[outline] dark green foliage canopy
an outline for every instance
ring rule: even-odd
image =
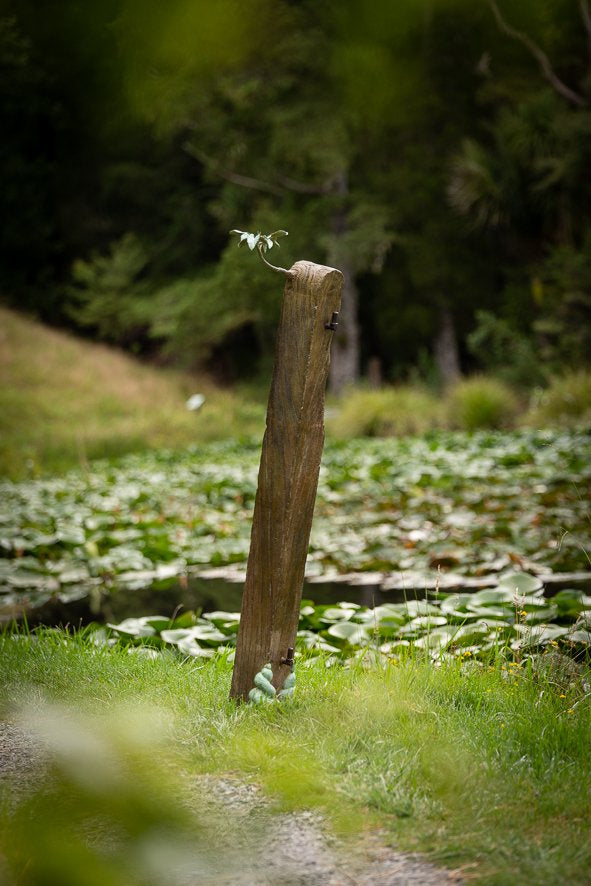
[[[228,230],[290,230],[279,261],[286,267],[299,258],[339,265],[357,284],[362,362],[377,355],[390,377],[401,377],[420,360],[427,373],[443,316],[452,317],[465,367],[487,366],[468,336],[490,355],[494,323],[481,322],[484,310],[522,343],[520,352],[541,355],[550,368],[586,362],[589,353],[591,236],[589,11],[587,3],[432,0],[322,3],[255,0],[251,3],[137,0],[61,0],[42,10],[31,0],[3,0],[0,16],[2,215],[0,288],[4,298],[53,322],[70,323],[104,339],[193,366],[222,359],[229,376],[256,369],[272,353],[278,280],[229,242]]]

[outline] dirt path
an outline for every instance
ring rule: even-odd
[[[320,816],[311,812],[276,814],[258,787],[232,779],[204,776],[194,780],[194,790],[209,801],[212,813],[237,834],[231,858],[224,852],[218,864],[204,876],[202,870],[195,880],[186,880],[205,886],[445,886],[462,883],[460,873],[445,871],[415,857],[399,853],[384,845],[377,834],[352,846],[340,844],[330,833]],[[45,751],[40,741],[18,725],[2,722],[0,726],[0,785],[10,784],[11,789],[27,792],[36,786]],[[240,846],[241,840],[248,839],[248,847]]]

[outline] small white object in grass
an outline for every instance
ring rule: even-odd
[[[205,401],[205,395],[198,393],[189,397],[186,403],[186,408],[190,411],[196,411],[201,408]]]

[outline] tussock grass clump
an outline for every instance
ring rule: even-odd
[[[512,426],[519,411],[519,400],[509,386],[497,379],[485,376],[475,376],[459,382],[450,392],[447,399],[449,423],[453,427],[468,431],[483,429],[499,429]]]
[[[440,403],[436,397],[427,390],[417,386],[406,385],[373,390],[365,389],[350,389],[341,399],[339,413],[327,421],[327,431],[337,438],[376,437],[415,435],[443,425],[443,417]]]
[[[547,388],[543,390],[538,389],[533,396],[531,408],[525,417],[525,423],[534,426],[562,426],[570,427],[578,425],[591,423],[591,370],[579,370],[553,378]]]
[[[404,385],[371,390],[360,388],[350,390],[340,399],[338,412],[327,420],[328,433],[338,438],[375,437],[417,435],[440,428],[467,430],[509,428],[513,425],[520,410],[518,397],[510,387],[498,379],[486,376],[476,376],[461,381],[441,397],[422,387],[413,385]]]

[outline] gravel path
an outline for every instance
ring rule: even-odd
[[[284,814],[273,812],[269,802],[257,787],[234,779],[200,775],[194,782],[194,790],[209,799],[212,816],[217,816],[222,826],[227,823],[236,833],[238,839],[233,840],[235,857],[231,859],[224,853],[217,870],[212,868],[204,878],[202,871],[194,882],[204,886],[443,886],[462,883],[460,872],[449,872],[435,867],[415,857],[399,853],[383,845],[378,834],[364,839],[362,843],[342,846],[331,834],[320,816],[308,811]],[[43,766],[44,747],[40,741],[18,725],[0,722],[0,785],[7,780],[20,791],[34,789],[38,783],[39,766]],[[248,851],[242,851],[240,840],[248,840]]]
[[[319,814],[308,811],[284,814],[272,813],[268,802],[256,787],[232,780],[205,776],[198,779],[198,786],[201,792],[205,789],[217,806],[220,801],[235,822],[245,817],[258,817],[259,824],[264,822],[264,834],[254,853],[242,855],[247,863],[238,874],[224,876],[220,874],[202,882],[208,886],[440,886],[462,883],[459,874],[442,870],[418,858],[396,852],[381,843],[378,836],[364,839],[362,843],[344,846],[331,835]]]

